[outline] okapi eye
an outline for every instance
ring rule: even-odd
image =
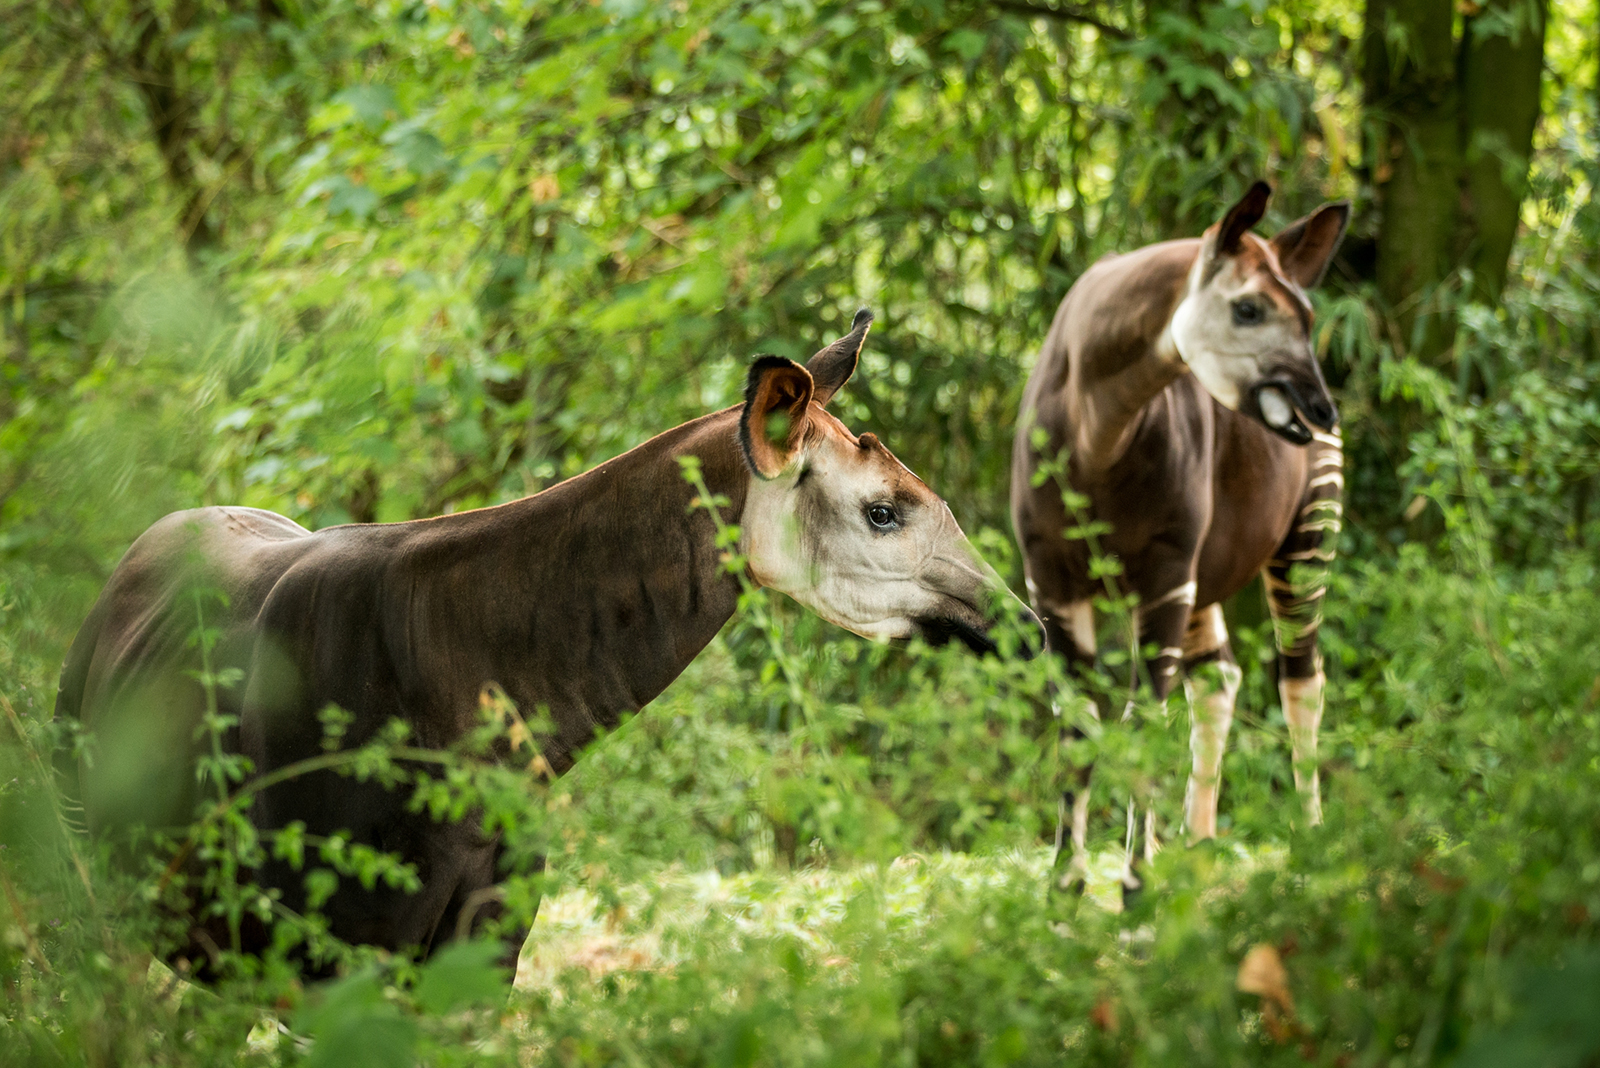
[[[876,528],[883,530],[892,530],[899,526],[898,517],[893,507],[884,503],[875,503],[868,506],[866,510],[866,515],[870,523]]]
[[[1242,299],[1232,303],[1232,312],[1233,320],[1236,325],[1254,325],[1260,323],[1264,318],[1264,312],[1260,304],[1255,301],[1247,299]]]

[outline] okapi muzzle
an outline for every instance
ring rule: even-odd
[[[1329,432],[1338,425],[1338,413],[1320,369],[1311,336],[1312,310],[1306,291],[1319,283],[1348,223],[1348,204],[1328,204],[1267,241],[1248,232],[1264,215],[1271,188],[1259,181],[1205,234],[1187,285],[1169,325],[1170,347],[1218,402],[1255,420],[1289,442],[1304,446],[1313,439],[1313,428]]]
[[[1307,422],[1321,430],[1333,430],[1338,424],[1338,413],[1317,366],[1313,360],[1311,376],[1283,371],[1252,386],[1240,411],[1260,421],[1275,433],[1296,445],[1307,445],[1312,439],[1313,433]]]

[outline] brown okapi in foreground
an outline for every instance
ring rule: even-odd
[[[261,776],[322,753],[321,711],[334,704],[353,716],[343,743],[360,746],[396,717],[409,726],[412,745],[446,748],[480,725],[480,692],[494,684],[527,713],[547,708],[554,728],[540,748],[555,774],[568,771],[586,743],[656,697],[714,637],[735,611],[741,585],[723,566],[714,523],[681,475],[679,457],[695,456],[710,492],[726,498],[725,521],[740,525],[750,575],[849,630],[875,638],[958,639],[986,651],[998,579],[975,556],[947,506],[871,434],[855,436],[824,407],[853,372],[872,318],[863,308],[848,334],[803,365],[775,356],[758,357],[750,368],[744,403],[681,425],[582,475],[510,504],[425,520],[307,530],[285,517],[252,508],[214,507],[173,514],[155,524],[129,548],[74,642],[63,671],[56,715],[79,721],[92,740],[77,783],[91,832],[116,838],[137,826],[173,828],[194,818],[205,694],[196,681],[194,584],[221,589],[228,603],[205,620],[222,631],[211,670],[237,668],[241,680],[217,693],[221,713],[238,718],[222,743]],[[322,907],[333,934],[347,941],[428,952],[500,911],[494,897],[502,843],[482,834],[474,819],[440,823],[408,807],[409,793],[321,770],[272,785],[256,795],[249,816],[263,833],[301,820],[310,836],[341,833],[416,866],[421,892],[344,883]],[[252,876],[298,912],[306,906],[303,874],[275,859]],[[226,943],[219,921],[201,921],[191,934],[197,948]]]
[[[1094,519],[1110,525],[1098,548],[1122,561],[1122,590],[1136,594],[1139,644],[1155,651],[1143,664],[1157,696],[1166,697],[1181,666],[1190,698],[1192,767],[1185,799],[1185,822],[1193,839],[1214,837],[1222,759],[1241,674],[1230,648],[1220,604],[1260,573],[1265,581],[1279,654],[1280,692],[1291,741],[1294,777],[1312,825],[1321,821],[1316,749],[1325,686],[1317,639],[1325,577],[1341,520],[1342,456],[1336,411],[1315,357],[1308,289],[1319,283],[1346,227],[1348,204],[1329,203],[1266,241],[1249,232],[1265,213],[1271,189],[1259,181],[1202,238],[1163,242],[1097,262],[1066,294],[1025,391],[1014,447],[1011,500],[1030,596],[1046,628],[1048,645],[1074,665],[1092,662],[1097,652],[1093,604],[1105,581],[1090,574],[1090,546],[1063,533]],[[1059,886],[1082,886],[1088,801],[1086,777],[1062,795],[1062,831],[1070,818],[1071,854],[1058,831]],[[1034,472],[1065,452],[1069,488],[1088,498],[1088,514],[1069,516],[1055,477],[1034,486]],[[1145,859],[1157,848],[1152,816],[1146,815]],[[1035,449],[1033,428],[1043,428],[1048,442]]]

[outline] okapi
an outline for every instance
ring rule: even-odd
[[[1220,604],[1260,573],[1264,579],[1279,657],[1279,688],[1292,746],[1293,774],[1311,824],[1321,823],[1316,737],[1323,710],[1324,677],[1317,642],[1324,583],[1342,517],[1342,450],[1337,414],[1311,344],[1312,309],[1305,292],[1320,282],[1348,223],[1348,203],[1329,203],[1265,241],[1249,232],[1265,213],[1271,187],[1259,181],[1199,239],[1173,240],[1101,259],[1080,278],[1062,301],[1024,394],[1013,451],[1011,502],[1030,597],[1045,627],[1048,646],[1076,667],[1093,661],[1097,652],[1093,601],[1105,580],[1091,576],[1089,544],[1065,537],[1066,530],[1096,519],[1110,525],[1099,549],[1120,559],[1122,592],[1137,595],[1137,631],[1149,683],[1164,700],[1181,666],[1191,709],[1191,770],[1185,797],[1185,824],[1195,840],[1214,837],[1223,753],[1242,674],[1233,656]],[[1063,795],[1057,853],[1058,888],[1082,888],[1089,789],[1086,771]],[[1034,485],[1035,471],[1065,452],[1068,487],[1088,500],[1087,515],[1069,515],[1055,476]],[[1145,859],[1158,848],[1152,814],[1146,813]],[[1131,805],[1126,888],[1133,890]],[[1043,449],[1034,447],[1035,427],[1046,434]]]
[[[553,728],[539,750],[555,775],[570,769],[585,744],[655,698],[711,640],[735,612],[741,584],[724,566],[715,523],[680,472],[679,458],[698,457],[706,489],[725,500],[723,519],[740,527],[749,576],[860,636],[957,640],[985,652],[1005,587],[973,552],[947,505],[868,432],[855,436],[825,406],[854,371],[872,316],[862,308],[847,336],[819,351],[805,366],[778,356],[759,356],[749,369],[744,403],[680,425],[577,477],[510,504],[412,522],[336,526],[313,533],[279,514],[243,507],[212,507],[171,514],[142,534],[121,561],[70,648],[55,714],[79,722],[93,741],[75,771],[90,831],[115,838],[137,827],[176,828],[194,817],[205,693],[196,679],[194,585],[221,590],[227,603],[204,622],[220,631],[210,671],[237,671],[238,681],[215,691],[220,713],[237,719],[222,744],[261,777],[322,752],[321,710],[334,704],[351,716],[343,744],[359,747],[394,718],[409,726],[411,744],[443,750],[477,728],[484,687],[497,686],[522,710],[547,709]],[[415,865],[420,892],[343,882],[321,908],[332,933],[345,941],[428,952],[502,912],[494,894],[503,847],[471,819],[442,823],[408,807],[408,793],[320,770],[261,789],[248,816],[262,833],[301,821],[310,835],[344,835]],[[252,874],[290,909],[305,908],[302,873],[275,859]],[[190,930],[196,962],[204,971],[224,929],[201,920]],[[506,942],[512,962],[526,931]]]

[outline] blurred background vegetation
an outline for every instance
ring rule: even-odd
[[[1248,674],[1224,797],[1224,824],[1242,856],[1175,851],[1141,938],[1096,912],[1073,940],[1049,933],[1035,864],[1054,822],[1052,729],[995,665],[873,648],[777,604],[786,649],[739,620],[680,685],[552,790],[567,823],[552,877],[589,890],[614,916],[627,887],[666,885],[673,870],[742,875],[884,863],[905,851],[968,851],[998,866],[987,876],[928,874],[924,912],[902,923],[881,878],[849,899],[833,958],[795,933],[697,934],[667,967],[601,985],[586,971],[532,1008],[533,1044],[451,1046],[448,1024],[349,989],[351,1011],[439,1058],[541,1055],[566,1063],[1239,1063],[1595,1063],[1594,1022],[1555,993],[1595,989],[1600,886],[1595,571],[1600,435],[1600,6],[1592,0],[1094,0],[423,2],[252,0],[11,0],[0,11],[0,688],[11,713],[0,769],[0,966],[7,1018],[37,1063],[300,1058],[303,1046],[244,1047],[261,992],[176,1009],[126,980],[138,940],[117,935],[134,905],[91,900],[66,861],[38,769],[64,648],[123,549],[164,512],[201,503],[257,504],[315,526],[435,515],[533,493],[693,416],[734,402],[753,352],[809,356],[866,303],[879,315],[859,374],[835,405],[850,426],[873,430],[945,497],[1000,568],[1015,572],[1004,492],[1013,422],[1025,375],[1066,288],[1099,255],[1201,230],[1257,176],[1276,185],[1268,232],[1330,198],[1351,198],[1355,222],[1317,303],[1317,344],[1346,421],[1348,519],[1330,608],[1329,828],[1298,838],[1258,593],[1231,606]],[[1151,711],[1143,733],[1106,731],[1103,774],[1164,779],[1175,822],[1186,724]],[[1235,966],[1253,944],[1274,945],[1296,987],[1294,1005],[1235,990]]]

